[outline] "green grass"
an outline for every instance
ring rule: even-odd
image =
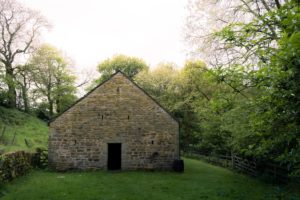
[[[22,150],[31,151],[38,147],[47,148],[48,132],[48,128],[46,123],[42,121],[37,118],[25,113],[19,111],[14,109],[10,109],[2,107],[0,107],[0,152],[4,153],[11,152],[18,150]],[[4,127],[6,127],[4,135],[2,137],[2,132]],[[25,140],[26,138],[28,145],[26,145]],[[15,134],[15,140],[13,138]]]
[[[2,191],[2,200],[42,200],[46,199],[59,200],[159,200],[176,200],[223,199],[249,199],[253,200],[264,199],[277,199],[276,195],[284,195],[284,199],[300,199],[291,193],[289,193],[290,197],[285,193],[280,192],[276,187],[269,185],[252,178],[239,174],[234,173],[226,169],[211,165],[197,160],[185,159],[186,171],[182,174],[171,172],[146,172],[142,171],[122,172],[108,172],[104,171],[88,172],[75,172],[61,173],[45,171],[33,171],[28,175],[15,180],[3,186]]]

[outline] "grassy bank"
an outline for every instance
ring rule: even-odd
[[[48,133],[48,128],[46,123],[42,121],[37,118],[25,113],[19,111],[14,109],[10,109],[2,107],[0,107],[0,153],[5,153],[14,151],[19,150],[33,151],[35,148],[40,147],[45,148],[47,147]]]

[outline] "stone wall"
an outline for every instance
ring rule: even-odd
[[[171,169],[174,159],[179,159],[179,123],[132,82],[119,72],[112,77],[60,116],[50,123],[49,146],[49,165],[57,170],[76,169],[107,169],[107,165],[108,143],[122,143],[121,166],[123,170],[140,169]]]

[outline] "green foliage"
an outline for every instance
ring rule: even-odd
[[[0,124],[11,125],[25,125],[23,124],[27,121],[28,117],[32,117],[30,115],[25,113],[21,113],[21,112],[15,109],[11,109],[5,108],[0,106]]]
[[[45,113],[49,117],[53,117],[55,113],[59,113],[61,112],[75,102],[77,98],[75,94],[77,89],[75,86],[75,82],[76,78],[68,67],[68,63],[66,60],[56,48],[45,44],[38,49],[31,58],[30,64],[32,71],[32,76],[36,87],[33,93],[37,94],[44,102],[47,102],[47,109],[39,112]],[[40,106],[39,109],[43,108],[43,106]]]
[[[94,82],[88,89],[89,90],[97,84],[98,84],[109,78],[111,75],[117,71],[121,71],[125,74],[130,78],[135,78],[133,77],[139,73],[139,72],[144,70],[148,70],[148,65],[141,59],[140,58],[127,56],[120,54],[121,55],[116,55],[111,58],[109,58],[100,63],[97,67],[98,72],[101,74],[100,78],[96,79]]]
[[[185,159],[186,169],[184,173],[180,174],[169,172],[144,172],[138,171],[115,173],[111,173],[103,171],[91,172],[76,172],[60,173],[45,171],[34,171],[27,176],[22,177],[15,181],[4,185],[2,200],[13,199],[25,199],[29,200],[42,199],[70,199],[75,200],[83,199],[90,200],[94,199],[129,200],[152,199],[169,200],[184,199],[188,200],[203,199],[276,199],[278,195],[285,195],[286,199],[296,199],[300,195],[285,188],[278,190],[278,187],[265,184],[253,178],[234,173],[226,169],[214,166],[200,161],[189,159]]]
[[[227,111],[222,112],[220,120],[214,116],[215,122],[221,121],[220,126],[214,124],[213,128],[218,127],[229,132],[231,140],[230,147],[235,151],[241,154],[263,160],[280,161],[282,165],[289,167],[293,175],[299,176],[300,172],[300,143],[299,139],[300,135],[300,107],[299,103],[300,91],[300,29],[300,7],[298,1],[289,1],[279,7],[267,10],[262,14],[258,15],[249,22],[230,23],[220,31],[215,33],[214,37],[223,42],[228,51],[235,49],[240,51],[242,56],[231,54],[232,58],[230,64],[227,68],[223,68],[218,75],[221,81],[232,88],[234,93],[238,93],[246,98],[242,101],[232,97]],[[221,108],[226,108],[227,106],[221,103],[219,97],[217,105]],[[210,130],[210,135],[218,130]],[[216,69],[216,73],[221,69]]]
[[[31,165],[36,168],[44,169],[48,167],[48,154],[46,150],[45,149],[37,148],[35,152],[32,154],[31,161]]]
[[[7,104],[7,93],[4,91],[0,91],[0,105],[2,106],[6,106]]]
[[[176,83],[178,72],[173,65],[174,64],[168,63],[162,63],[156,67],[153,71],[147,70],[145,70],[141,72],[135,77],[135,81],[152,96],[156,99],[163,104],[164,107],[171,111],[174,109],[172,107],[174,95],[172,97],[173,90]]]
[[[184,146],[190,143],[193,144],[198,140],[197,130],[199,126],[197,126],[198,121],[195,113],[192,107],[190,100],[186,99],[185,100],[184,87],[182,83],[185,79],[182,78],[182,73],[177,69],[170,63],[163,63],[159,65],[152,71],[144,71],[140,73],[136,76],[135,81],[152,96],[156,99],[176,117],[181,121],[181,129],[180,134],[181,140],[181,146]]]
[[[258,73],[259,77],[269,77],[261,81],[260,87],[265,88],[265,94],[259,97],[256,102],[256,116],[252,116],[253,128],[260,137],[259,146],[255,150],[256,153],[269,158],[280,161],[294,170],[294,174],[300,175],[300,158],[299,154],[300,150],[300,103],[300,47],[300,32],[289,33],[287,32],[294,29],[287,25],[287,30],[279,41],[279,47],[276,52],[276,56],[272,57],[270,64],[263,67]],[[290,20],[292,20],[296,23],[297,16]],[[297,26],[300,25],[300,19]]]
[[[7,90],[6,97],[6,106],[13,108],[17,108],[17,88],[18,82],[17,77],[19,74],[19,67],[16,63],[21,61],[23,56],[29,52],[33,47],[43,29],[50,25],[47,21],[40,13],[36,11],[26,7],[22,4],[17,1],[13,0],[2,0],[0,3],[1,10],[0,13],[0,30],[1,34],[0,49],[0,84],[3,83],[6,87],[0,89]]]
[[[136,76],[135,81],[152,96],[154,97],[176,117],[180,120],[181,127],[180,134],[180,143],[182,150],[194,146],[204,153],[208,153],[217,152],[227,154],[230,150],[229,146],[230,134],[228,130],[222,129],[223,121],[222,115],[232,104],[224,95],[231,89],[217,82],[215,71],[209,70],[203,62],[199,61],[188,61],[185,65],[183,69],[179,70],[172,65],[167,63],[159,65],[156,69],[142,72]]]

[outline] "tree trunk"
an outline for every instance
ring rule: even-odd
[[[53,117],[54,112],[53,108],[54,110],[53,105],[54,104],[52,99],[51,98],[49,94],[48,96],[47,99],[48,97],[48,101],[49,107],[48,105],[49,112],[49,116],[52,117]]]
[[[27,93],[27,89],[26,86],[22,86],[22,95],[24,106],[24,110],[27,114],[29,112],[28,97]]]
[[[56,100],[56,112],[58,113],[62,112],[61,111],[60,99],[59,95]]]
[[[22,95],[24,107],[24,111],[27,113],[29,113],[29,108],[28,93],[29,88],[28,85],[27,81],[27,77],[26,73],[22,74],[23,73],[19,73],[22,75],[23,79],[23,84],[21,84],[22,91]]]
[[[61,112],[61,105],[60,96],[61,98],[60,92],[57,92],[56,98],[55,102],[56,100],[56,112],[59,113]],[[57,89],[61,87],[61,82],[60,78],[57,77],[56,80],[57,78],[57,84],[56,85]]]
[[[49,113],[50,117],[53,117],[54,112],[53,111],[53,101],[50,101],[49,104]]]
[[[11,108],[16,108],[16,92],[15,81],[15,77],[13,71],[13,69],[11,65],[6,65],[6,82],[8,86],[8,106]]]

